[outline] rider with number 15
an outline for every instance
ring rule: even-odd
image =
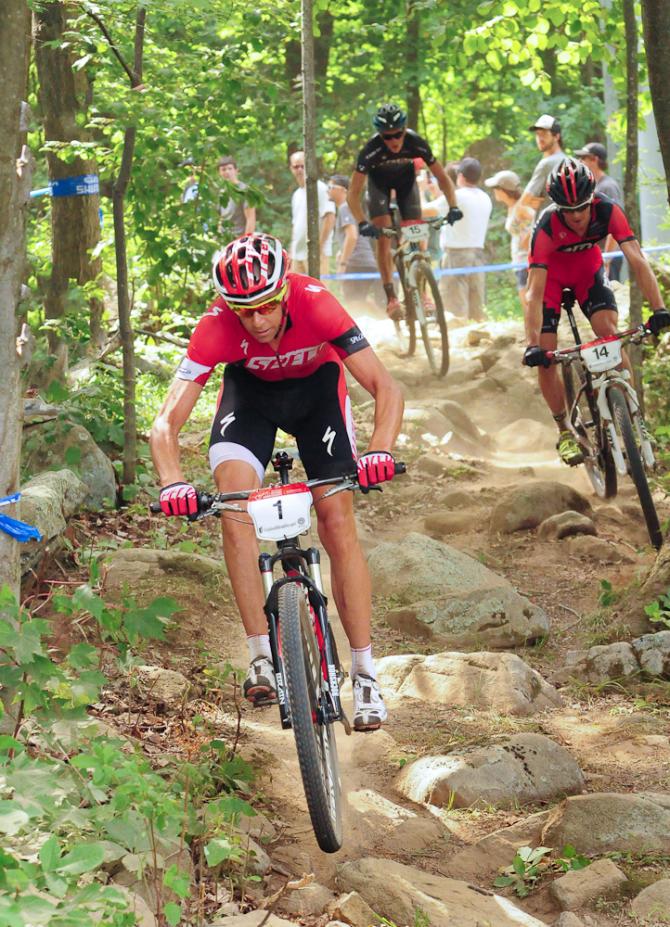
[[[273,451],[277,427],[295,436],[308,478],[338,476],[356,470],[361,488],[392,479],[395,462],[390,452],[400,429],[403,411],[402,393],[345,309],[316,279],[289,271],[289,259],[280,241],[268,235],[255,234],[234,240],[214,256],[213,279],[219,295],[196,325],[186,353],[151,431],[151,451],[162,485],[159,502],[165,515],[188,515],[197,512],[197,492],[181,472],[178,437],[215,365],[226,364],[210,440],[209,459],[218,491],[229,492],[259,488]],[[351,675],[354,689],[354,729],[375,730],[386,720],[386,709],[376,680],[371,648],[371,586],[366,562],[358,540],[351,492],[323,498],[328,486],[313,488],[320,539],[330,558],[332,587],[338,612],[352,649]],[[264,704],[277,698],[261,581],[257,567],[259,548],[249,517],[222,513],[224,559],[246,633],[251,661],[243,693],[253,704]],[[375,398],[374,427],[368,451],[358,458],[344,368]]]
[[[525,319],[527,344],[522,363],[538,369],[540,389],[558,427],[559,437],[557,448],[561,459],[571,466],[583,461],[582,449],[567,425],[564,384],[556,366],[551,364],[545,352],[556,350],[563,289],[572,289],[597,338],[613,335],[617,332],[617,308],[614,294],[604,273],[602,253],[597,244],[609,234],[617,241],[653,313],[645,325],[654,335],[670,324],[670,313],[665,309],[656,278],[622,210],[609,198],[595,193],[595,179],[587,165],[569,158],[553,171],[547,182],[547,193],[554,203],[541,214],[533,232],[529,257],[529,281]],[[624,352],[624,365],[630,370],[629,362]]]
[[[428,142],[412,130],[406,128],[407,116],[396,104],[383,104],[372,119],[377,133],[359,153],[350,183],[347,202],[363,236],[378,238],[377,261],[382,282],[387,298],[387,313],[394,321],[402,318],[402,309],[393,286],[393,263],[390,238],[380,236],[379,228],[391,228],[390,202],[391,192],[395,192],[401,219],[407,221],[420,219],[422,214],[420,194],[416,181],[415,159],[422,159],[434,176],[450,207],[447,216],[447,223],[452,224],[464,216],[457,205],[454,185],[432,152]],[[361,195],[367,175],[368,181],[368,203],[371,221],[366,220],[361,203]]]

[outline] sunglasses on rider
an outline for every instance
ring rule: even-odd
[[[229,304],[230,308],[238,315],[249,320],[257,313],[263,316],[268,315],[280,306],[286,293],[287,285],[284,285],[279,293],[269,301],[263,302],[253,306],[238,306]]]
[[[391,133],[383,133],[382,136],[383,139],[386,140],[398,139],[402,137],[405,131],[404,129]]]
[[[561,207],[561,213],[567,213],[574,214],[583,212],[591,207],[593,201],[589,200],[588,202],[575,207]]]

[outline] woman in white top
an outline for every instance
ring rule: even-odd
[[[492,188],[495,199],[507,207],[507,216],[505,224],[505,229],[511,237],[511,258],[514,263],[527,262],[531,231],[535,217],[535,210],[528,206],[518,204],[522,194],[520,178],[514,171],[502,170],[484,182],[487,187]],[[528,273],[528,268],[515,270],[521,306],[525,310]]]

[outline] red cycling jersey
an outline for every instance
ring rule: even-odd
[[[544,268],[551,271],[552,267],[573,262],[576,254],[588,254],[594,271],[602,262],[602,253],[596,245],[610,233],[619,244],[636,238],[625,215],[619,206],[604,196],[595,195],[591,207],[591,218],[585,234],[581,236],[568,228],[559,209],[551,206],[543,212],[538,221],[533,232],[529,257],[529,266]]]
[[[529,256],[529,267],[548,270],[543,302],[545,310],[543,331],[556,330],[563,288],[573,289],[580,305],[588,316],[595,309],[616,307],[616,302],[603,277],[603,258],[598,243],[610,234],[620,243],[636,239],[621,208],[605,196],[596,195],[591,205],[590,221],[585,234],[580,236],[567,226],[558,208],[552,205],[542,213],[533,231]],[[552,311],[553,325],[549,324]]]
[[[268,382],[306,377],[328,362],[336,362],[341,368],[342,359],[368,346],[368,342],[356,324],[334,296],[315,279],[301,274],[288,273],[289,287],[286,299],[287,324],[277,351],[255,340],[244,328],[239,318],[221,297],[215,300],[198,322],[189,342],[186,354],[177,371],[177,378],[205,384],[217,364],[231,364],[242,367],[252,375]]]

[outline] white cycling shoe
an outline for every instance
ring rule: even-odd
[[[380,687],[375,679],[363,673],[358,673],[353,679],[354,712],[353,725],[355,730],[363,732],[378,730],[387,719],[387,713]]]
[[[254,705],[259,706],[274,703],[277,697],[276,686],[276,680],[272,662],[269,658],[262,656],[252,661],[249,666],[246,679],[243,685],[244,697]]]

